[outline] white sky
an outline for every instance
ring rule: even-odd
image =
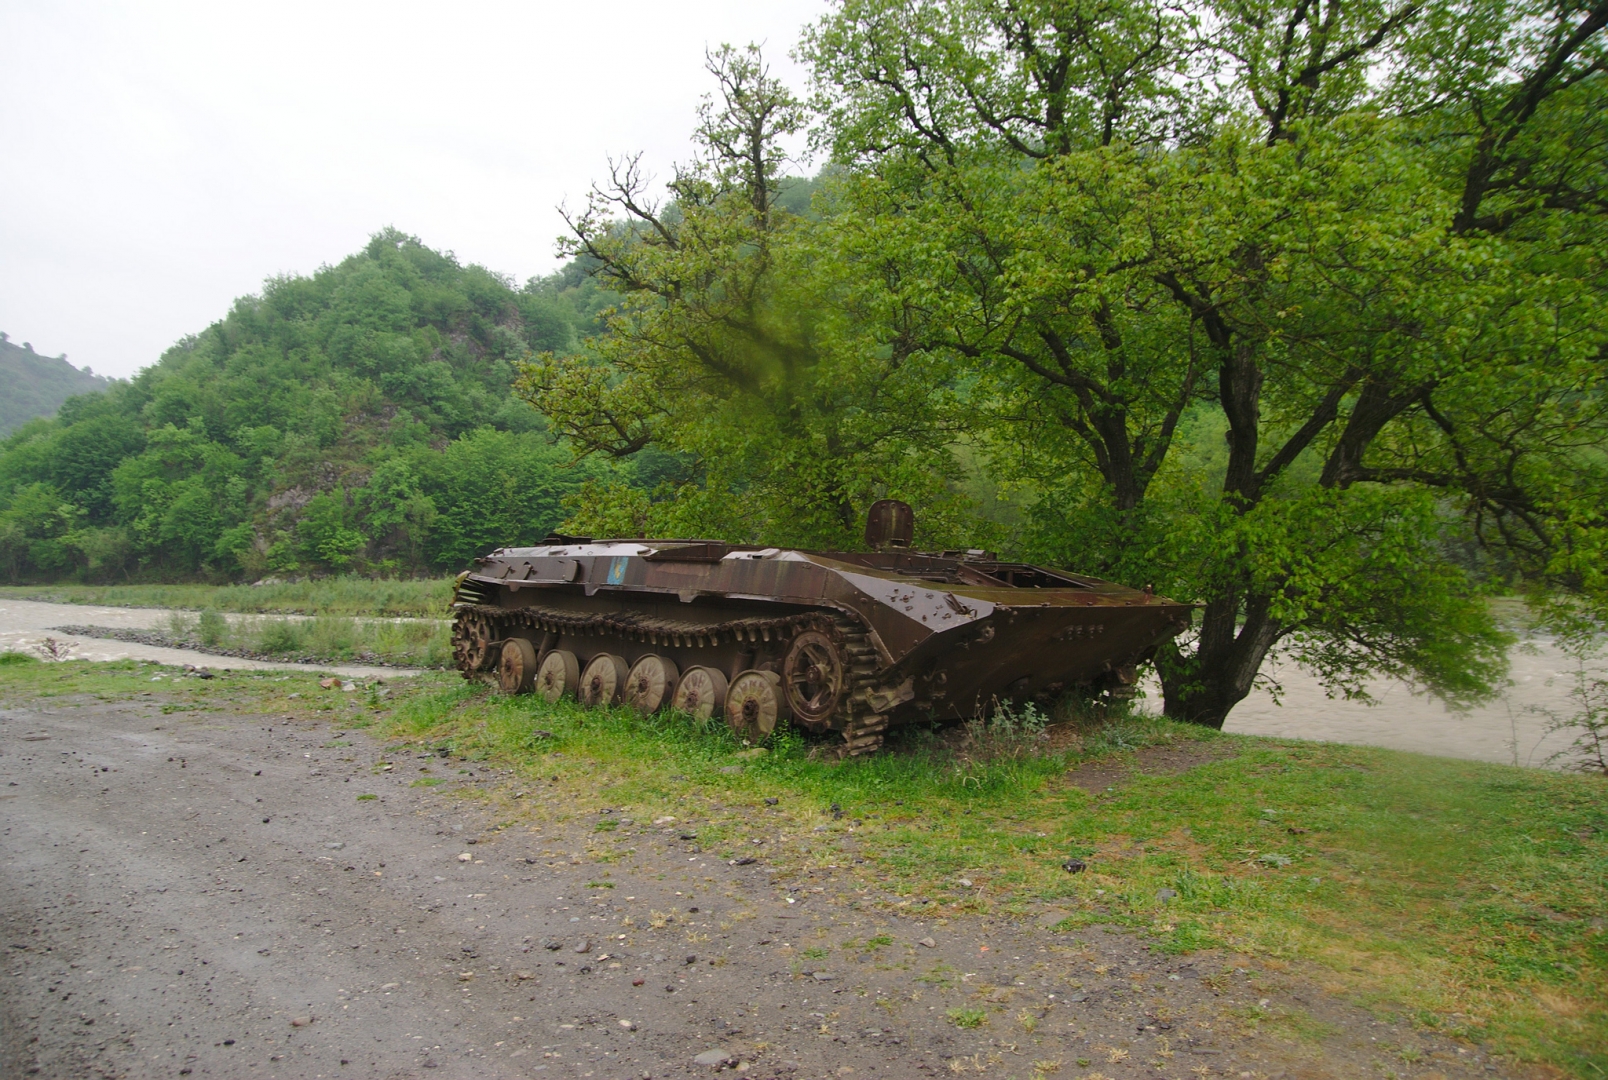
[[[787,57],[803,25],[826,11],[826,0],[611,0],[607,2],[304,2],[3,0],[0,20],[0,331],[103,374],[129,376],[184,335],[202,330],[272,274],[309,272],[358,250],[372,233],[389,224],[519,280],[554,269],[559,202],[578,203],[611,154],[642,150],[658,176],[687,156],[696,103],[712,86],[702,67],[704,47],[763,41],[774,71],[802,90],[804,77]]]

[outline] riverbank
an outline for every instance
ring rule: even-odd
[[[324,670],[356,679],[410,674],[424,667],[440,667],[450,652],[446,623],[411,620],[342,620],[329,617],[265,616],[225,616],[227,637],[216,639],[221,651],[235,641],[263,641],[286,647],[253,650],[247,657],[175,647],[175,643],[190,639],[200,622],[199,615],[158,609],[62,605],[23,600],[0,599],[0,652],[19,652],[33,657],[53,652],[71,659],[105,662],[132,659],[179,666],[188,665],[241,670]],[[365,654],[381,662],[365,662]],[[370,641],[381,648],[365,648]]]

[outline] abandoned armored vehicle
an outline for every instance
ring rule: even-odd
[[[1189,625],[1190,605],[1076,574],[998,560],[983,551],[924,553],[908,549],[914,522],[908,505],[886,500],[871,508],[866,552],[805,551],[694,540],[602,540],[552,535],[542,546],[495,550],[458,578],[454,599],[453,657],[466,678],[493,677],[506,693],[536,692],[553,701],[570,695],[591,706],[624,703],[649,713],[667,706],[705,718],[722,717],[736,733],[758,743],[785,720],[814,733],[835,733],[836,750],[848,756],[874,752],[890,727],[914,718],[961,719],[985,713],[996,700],[1023,702],[1075,687],[1110,688],[1132,683],[1135,666]]]

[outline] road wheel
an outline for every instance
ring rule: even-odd
[[[490,644],[496,636],[490,619],[477,612],[460,612],[453,621],[452,642],[455,666],[466,676],[489,668],[493,665],[495,656]]]
[[[795,719],[804,727],[813,731],[826,730],[833,715],[839,707],[848,683],[847,665],[837,644],[823,632],[809,630],[801,633],[794,639],[784,661],[781,679],[785,692],[785,701]]]
[[[672,699],[673,708],[691,715],[700,720],[706,720],[720,715],[727,691],[727,678],[718,670],[696,665],[685,672],[679,681]]]
[[[649,654],[639,658],[627,676],[624,700],[634,708],[645,715],[655,713],[670,702],[679,680],[679,671],[673,660],[659,655]]]
[[[581,703],[589,707],[609,706],[619,703],[627,682],[628,666],[622,657],[612,654],[603,653],[595,656],[589,661],[580,677],[578,695]]]
[[[761,742],[771,734],[779,722],[788,717],[788,707],[780,676],[773,672],[760,670],[748,670],[739,674],[729,687],[725,702],[725,715],[728,726],[740,737],[754,743]]]
[[[572,652],[561,650],[552,650],[542,659],[536,675],[536,692],[546,701],[553,703],[565,697],[574,697],[580,681],[578,660]]]
[[[500,692],[508,695],[529,693],[533,689],[537,670],[537,657],[534,644],[526,638],[514,638],[505,641],[502,647],[498,672]]]

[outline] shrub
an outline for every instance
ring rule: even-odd
[[[219,611],[210,608],[201,612],[197,622],[197,635],[202,644],[209,647],[217,647],[229,636],[229,623]]]
[[[301,625],[297,621],[286,619],[264,620],[258,630],[258,650],[265,653],[276,654],[288,654],[301,650],[303,637]]]

